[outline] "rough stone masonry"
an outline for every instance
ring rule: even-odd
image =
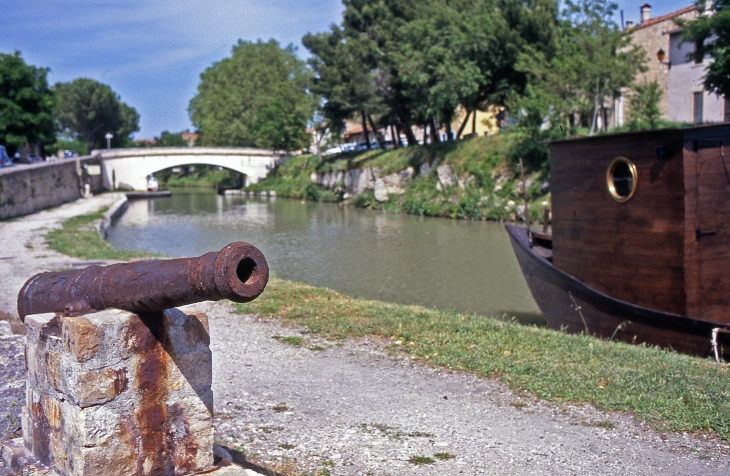
[[[211,468],[213,464],[212,391],[212,364],[207,319],[204,314],[188,316],[175,308],[163,312],[141,316],[118,310],[108,310],[78,317],[65,317],[54,314],[31,315],[26,318],[27,344],[26,350],[27,380],[26,404],[22,412],[23,440],[5,446],[3,456],[7,465],[19,471],[36,461],[64,476],[86,476],[103,474],[180,475]]]

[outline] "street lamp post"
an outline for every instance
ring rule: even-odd
[[[113,135],[112,134],[108,132],[105,136],[105,137],[107,141],[107,149],[110,149],[110,142],[113,137]]]

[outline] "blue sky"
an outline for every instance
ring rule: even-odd
[[[67,82],[79,77],[88,77],[110,85],[126,103],[136,108],[141,116],[139,138],[158,136],[164,130],[178,132],[191,127],[187,111],[189,100],[195,95],[200,73],[214,62],[230,55],[232,46],[239,40],[276,39],[283,45],[291,43],[299,47],[299,56],[306,57],[306,51],[301,45],[301,37],[308,32],[324,31],[341,20],[342,6],[340,0],[166,0],[0,0],[0,53],[11,53],[17,49],[28,64],[50,68],[49,82]],[[652,16],[658,16],[688,6],[692,0],[663,0],[653,2]],[[626,20],[639,21],[639,6],[646,0],[620,0],[619,4]]]

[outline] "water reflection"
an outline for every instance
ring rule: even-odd
[[[523,279],[503,226],[493,223],[427,218],[360,210],[355,208],[285,199],[247,199],[243,197],[176,191],[167,199],[132,202],[127,212],[110,231],[109,239],[116,247],[177,256],[192,256],[219,249],[231,241],[248,241],[259,247],[265,254],[273,272],[281,277],[327,287],[355,296],[498,316],[509,314],[526,323],[544,323]]]

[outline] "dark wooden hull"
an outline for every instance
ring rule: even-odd
[[[127,192],[126,195],[127,199],[132,200],[142,199],[163,198],[171,196],[171,190],[163,190],[161,191],[134,192]]]
[[[508,225],[507,230],[521,269],[533,296],[550,327],[554,329],[562,329],[571,333],[586,333],[603,338],[611,338],[631,343],[645,343],[685,353],[702,356],[710,355],[713,351],[711,341],[714,328],[726,328],[726,324],[696,319],[685,316],[658,311],[613,298],[590,287],[553,266],[550,257],[550,251],[538,246],[532,246],[528,238],[526,229]],[[728,333],[720,332],[718,339],[726,356],[730,351],[730,339]]]

